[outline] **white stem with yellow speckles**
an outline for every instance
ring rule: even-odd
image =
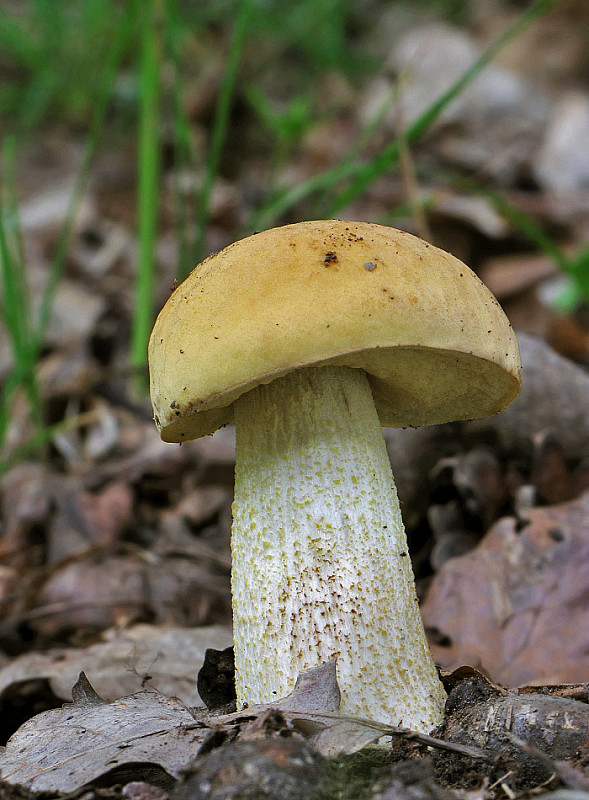
[[[332,366],[304,368],[248,392],[235,403],[237,442],[234,517],[232,536],[234,631],[238,704],[266,703],[290,693],[299,672],[337,656],[337,671],[342,697],[341,712],[428,732],[441,721],[445,696],[429,651],[416,598],[412,568],[390,464],[367,378],[362,370]]]

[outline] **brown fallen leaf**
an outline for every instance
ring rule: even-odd
[[[553,684],[546,686],[519,686],[515,691],[519,694],[542,694],[555,697],[561,697],[575,700],[589,704],[589,682],[575,684],[571,683],[565,684]]]
[[[586,187],[589,176],[589,160],[584,133],[589,125],[589,99],[584,92],[576,91],[568,91],[558,98],[553,110],[553,114],[541,147],[537,153],[534,166],[536,175],[542,185],[555,193],[557,197],[562,194],[573,194],[582,192]]]
[[[105,703],[106,701],[102,699],[94,689],[88,680],[86,674],[82,671],[79,676],[71,691],[73,703],[79,707],[84,706],[100,705]]]
[[[427,518],[435,542],[431,551],[429,560],[432,567],[437,570],[448,560],[467,553],[475,547],[478,540],[473,534],[466,531],[463,516],[457,499],[447,503],[441,504],[431,504],[427,512]]]
[[[198,673],[197,680],[197,686],[199,694],[209,711],[224,710],[231,711],[235,710],[236,701],[235,678],[235,665],[233,644],[224,649],[207,648],[203,663]]]
[[[0,757],[0,778],[10,784],[22,786],[34,792],[62,792],[75,791],[90,782],[110,774],[114,783],[121,768],[138,765],[139,777],[144,776],[147,766],[160,768],[159,785],[166,785],[166,778],[177,778],[190,764],[211,732],[218,730],[243,734],[244,744],[256,738],[270,725],[277,729],[283,726],[282,711],[266,706],[223,717],[209,715],[204,709],[191,711],[180,701],[152,692],[141,692],[106,704],[82,673],[71,692],[79,702],[41,713],[29,720],[14,733]],[[300,676],[292,694],[284,700],[303,716],[309,708],[322,703],[328,712],[338,707],[339,696],[334,661]]]
[[[5,473],[0,482],[0,492],[3,524],[4,528],[0,548],[0,555],[3,559],[14,557],[20,560],[28,560],[29,535],[34,528],[43,524],[49,515],[54,491],[54,477],[45,466],[40,464],[23,462]]]
[[[42,713],[29,720],[9,739],[5,750],[0,756],[0,777],[9,784],[24,786],[34,792],[67,792],[74,791],[104,775],[125,769],[125,779],[131,780],[133,764],[136,779],[146,776],[146,765],[150,765],[160,784],[171,786],[196,755],[208,732],[206,725],[200,725],[191,711],[177,699],[166,697],[154,692],[141,692],[109,703],[90,703],[74,704]]]
[[[238,742],[244,754],[250,752],[246,745],[254,745],[253,756],[260,748],[273,750],[271,737],[275,734],[300,742],[305,752],[330,756],[352,753],[385,736],[403,737],[427,745],[450,750],[461,755],[485,759],[485,753],[471,746],[453,742],[448,743],[423,734],[366,720],[339,716],[337,710],[340,700],[335,660],[300,674],[292,694],[273,705],[260,705],[227,715],[210,714],[204,709],[189,709],[181,702],[153,692],[142,692],[108,703],[104,702],[84,675],[80,675],[71,693],[78,699],[75,704],[41,713],[26,722],[12,735],[0,757],[0,778],[10,784],[22,786],[34,792],[75,791],[100,777],[102,784],[120,782],[122,769],[127,781],[150,774],[157,785],[166,787],[172,777],[178,777],[198,754],[204,754],[227,742]],[[301,742],[305,737],[313,749]]]
[[[228,574],[218,575],[190,557],[179,557],[159,558],[155,564],[148,564],[147,573],[147,584],[149,591],[149,607],[156,620],[164,623],[197,626],[214,623],[227,622],[231,618],[230,603],[230,591]]]
[[[128,800],[168,800],[168,792],[143,780],[131,781],[123,786],[122,791],[122,795]]]
[[[530,481],[535,488],[539,504],[553,505],[571,500],[574,496],[573,478],[566,459],[566,453],[562,445],[551,431],[544,431],[534,436],[534,452],[532,470]]]
[[[164,627],[142,624],[122,630],[112,629],[103,634],[103,640],[85,648],[57,648],[44,652],[33,652],[17,657],[0,669],[0,712],[6,716],[5,698],[19,685],[47,680],[54,694],[63,701],[71,700],[71,688],[80,672],[84,671],[99,695],[109,701],[142,690],[145,676],[150,676],[149,687],[165,695],[178,697],[189,706],[199,704],[196,682],[207,648],[223,648],[231,644],[231,634],[228,628],[217,626],[196,628]]]
[[[547,337],[556,351],[567,357],[584,365],[589,362],[589,332],[586,319],[581,312],[577,315],[573,314],[567,316],[554,314]]]
[[[479,666],[495,681],[506,686],[516,686],[526,683],[547,684],[589,681],[589,668],[586,655],[589,648],[589,619],[587,612],[589,573],[589,491],[574,501],[556,506],[530,509],[527,519],[504,518],[493,527],[475,550],[464,556],[446,562],[433,579],[422,609],[425,625],[436,632],[438,640],[444,643],[432,645],[435,660],[448,668],[467,663]]]
[[[513,296],[537,286],[537,284],[547,279],[552,278],[557,274],[557,267],[553,260],[543,254],[523,254],[519,253],[515,255],[511,254],[487,259],[478,271],[479,276],[497,298],[502,303]]]
[[[336,675],[336,658],[328,662],[305,671],[298,676],[294,689],[289,695],[273,704],[256,705],[233,713],[221,715],[210,715],[209,722],[226,731],[239,727],[238,737],[248,737],[248,726],[259,727],[260,721],[267,718],[267,712],[273,712],[274,724],[281,724],[286,729],[302,733],[319,753],[326,757],[335,757],[356,752],[368,745],[387,737],[401,738],[418,742],[429,746],[452,750],[469,757],[486,759],[485,753],[475,748],[453,743],[447,743],[434,737],[407,729],[366,719],[339,714],[340,692]]]
[[[326,663],[304,671],[298,677],[292,692],[277,703],[276,707],[284,711],[288,710],[303,713],[310,711],[335,712],[339,710],[341,699],[336,670],[336,660],[335,658]]]
[[[66,560],[55,568],[38,593],[36,607],[29,612],[26,620],[28,625],[39,634],[49,639],[80,629],[101,630],[120,624],[144,619],[147,613],[148,597],[145,584],[145,566],[140,559],[129,556],[109,555],[96,550],[91,550],[70,560]]]
[[[198,486],[183,495],[175,510],[178,515],[189,522],[192,526],[199,527],[210,521],[226,506],[231,503],[231,494],[228,490],[218,486]]]
[[[527,87],[519,76],[494,63],[487,68],[446,107],[430,131],[433,140],[430,145],[447,160],[506,182],[512,180],[529,160],[549,116],[550,105],[547,97]],[[395,39],[389,58],[389,67],[403,76],[402,88],[390,114],[396,124],[408,125],[422,113],[460,76],[473,64],[480,52],[480,45],[463,31],[440,22],[412,26]]]
[[[569,458],[584,457],[589,451],[589,376],[585,370],[557,353],[545,343],[536,337],[518,333],[523,366],[522,391],[511,405],[495,417],[468,423],[468,427],[472,432],[490,429],[496,430],[504,447],[509,448],[531,441],[534,435],[542,431],[550,430],[563,447]]]
[[[119,541],[132,520],[133,500],[131,488],[127,482],[121,479],[110,483],[99,491],[92,493],[85,490],[80,484],[78,479],[60,481],[55,488],[55,501],[58,509],[49,526],[48,537],[48,560],[52,562],[86,549],[92,544],[96,544],[111,548]]]
[[[544,342],[534,336],[518,333],[523,365],[523,382],[520,394],[513,403],[496,416],[470,422],[408,429],[385,429],[384,433],[406,524],[409,528],[418,527],[431,506],[432,473],[444,459],[451,459],[482,444],[488,446],[489,441],[494,442],[494,454],[513,454],[528,461],[535,437],[548,435],[560,445],[570,463],[572,487],[576,496],[589,484],[589,471],[583,469],[583,463],[589,462],[589,376],[586,370],[558,354]],[[485,514],[489,517],[498,506],[496,502],[485,507]],[[447,558],[444,553],[436,564]],[[521,476],[515,476],[515,483],[521,480]],[[514,494],[515,487],[511,485],[510,490]],[[465,533],[460,526],[456,531]],[[511,477],[507,483],[515,484]]]
[[[39,385],[45,399],[63,397],[67,395],[81,395],[85,393],[98,382],[100,375],[99,366],[88,351],[85,341],[79,340],[65,348],[52,351],[40,362],[38,372]]]
[[[483,526],[483,530],[487,530],[491,523],[495,521],[507,502],[507,489],[499,461],[495,454],[486,447],[479,446],[471,449],[456,458],[453,473],[453,482],[464,501],[467,510],[481,519]]]
[[[86,550],[53,566],[48,576],[37,592],[33,607],[7,622],[12,627],[25,622],[29,628],[48,639],[70,634],[78,629],[103,630],[113,626],[140,622],[148,619],[171,625],[176,624],[195,626],[227,621],[230,617],[230,594],[228,573],[216,574],[188,554],[179,553],[175,556],[163,557],[134,548],[122,548],[125,554],[111,554],[98,547],[91,547]]]

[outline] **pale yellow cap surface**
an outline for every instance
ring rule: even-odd
[[[382,426],[416,426],[486,416],[498,412],[516,397],[521,384],[521,364],[516,337],[500,305],[478,277],[455,257],[407,233],[370,223],[329,220],[298,223],[257,233],[231,245],[202,262],[173,293],[157,319],[149,344],[151,396],[157,425],[164,441],[179,442],[209,434],[232,420],[234,399],[258,385],[306,365],[338,364],[366,370]]]

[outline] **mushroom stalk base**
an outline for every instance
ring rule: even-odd
[[[366,375],[361,370],[332,366],[300,369],[244,395],[235,403],[237,438],[234,520],[232,533],[234,632],[238,705],[271,702],[291,692],[299,672],[337,657],[337,673],[342,697],[341,712],[427,732],[441,722],[445,696],[429,651],[417,602],[410,558],[388,455]]]

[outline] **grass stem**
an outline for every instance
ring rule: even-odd
[[[158,208],[158,184],[160,172],[160,95],[161,87],[163,0],[147,0],[142,4],[141,53],[140,73],[141,79],[138,153],[138,257],[135,292],[136,299],[131,342],[131,365],[137,369],[143,368],[147,360],[147,346],[153,319],[153,296]]]
[[[239,66],[253,4],[252,0],[241,0],[230,49],[228,60],[216,108],[204,177],[197,209],[197,231],[193,254],[193,262],[197,263],[204,255],[207,228],[210,215],[210,203],[213,186],[218,173],[223,146],[226,136]]]

